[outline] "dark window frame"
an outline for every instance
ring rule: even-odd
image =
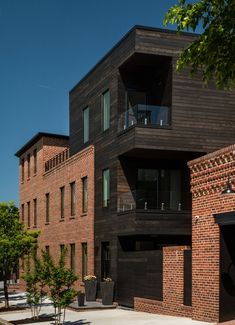
[[[34,176],[37,172],[37,149],[35,148],[33,152],[34,162]]]
[[[76,212],[76,182],[74,181],[70,183],[70,214],[71,216],[75,216]]]
[[[80,245],[82,245],[82,280],[84,280],[84,278],[87,274],[88,276],[88,247],[87,242],[84,242]]]
[[[102,124],[102,128],[104,132],[108,130],[110,127],[110,113],[111,109],[109,108],[111,108],[110,101],[110,89],[108,89],[102,93],[102,118],[103,122]],[[108,115],[108,120],[104,119],[107,117],[107,112],[105,112],[105,95],[108,94],[109,94],[109,98]],[[107,123],[107,127],[106,125]]]
[[[21,160],[21,182],[23,183],[24,182],[25,174],[25,160],[23,157]]]
[[[65,186],[61,186],[63,187],[60,187],[60,218],[63,219],[64,219],[65,203]]]
[[[104,208],[108,208],[110,204],[110,169],[108,168],[102,170],[102,207]],[[107,187],[105,190],[104,181],[105,183],[105,178],[104,176],[107,171],[108,173],[108,182]],[[105,193],[107,192],[107,199]]]
[[[46,193],[45,195],[46,201],[46,224],[48,224],[50,220],[50,193]]]
[[[83,214],[88,212],[88,176],[86,176],[82,178],[82,212]]]
[[[27,156],[27,175],[28,179],[30,179],[31,173],[31,157],[29,153]]]
[[[89,142],[90,138],[90,108],[91,107],[87,106],[83,109],[83,144],[85,144]],[[86,112],[87,114],[87,120],[85,120]]]
[[[25,211],[25,205],[23,204],[21,204],[21,217],[22,223],[24,223]]]
[[[70,268],[75,274],[76,270],[76,247],[75,243],[71,243],[70,246]]]
[[[34,199],[33,200],[33,213],[34,227],[38,226],[37,225],[37,198],[36,198]]]
[[[30,228],[31,222],[30,218],[31,219],[30,213],[31,215],[30,206],[30,201],[28,201],[27,204],[27,227]]]

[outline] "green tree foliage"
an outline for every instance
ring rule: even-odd
[[[44,279],[46,284],[49,289],[48,293],[53,303],[55,311],[55,320],[57,325],[64,323],[65,317],[66,308],[72,303],[75,297],[79,293],[71,286],[78,280],[78,276],[76,276],[72,270],[66,267],[65,263],[65,259],[67,251],[65,248],[62,253],[58,263],[54,262],[51,256],[48,252],[43,252],[42,257],[43,259],[45,279]],[[61,321],[62,309],[64,310],[63,317],[63,321]]]
[[[33,231],[35,232],[25,231],[23,224],[20,223],[19,218],[19,214],[18,209],[12,201],[8,203],[4,202],[0,204],[0,270],[4,283],[5,305],[6,309],[9,307],[8,286],[8,281],[14,271],[18,267],[19,259],[30,253],[31,250],[36,247],[37,239],[39,232]]]
[[[179,32],[185,30],[195,30],[198,25],[202,25],[204,32],[187,48],[183,51],[177,63],[177,71],[188,65],[190,66],[190,74],[193,75],[196,71],[201,70],[203,74],[203,79],[206,85],[209,80],[213,80],[219,89],[230,89],[235,86],[235,0],[203,0],[192,3],[189,3],[184,0],[178,0],[178,4],[170,8],[165,17],[164,24],[176,24]]]

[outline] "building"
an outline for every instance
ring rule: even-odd
[[[67,246],[69,258],[67,259],[70,266],[80,275],[80,279],[88,273],[94,273],[94,261],[93,257],[94,247],[94,147],[91,146],[70,157],[69,150],[69,137],[65,136],[47,133],[38,133],[15,154],[19,157],[20,165],[20,211],[21,219],[25,224],[28,229],[37,229],[41,231],[39,238],[39,247],[50,251],[54,258],[58,258],[62,250]]]
[[[116,281],[116,299],[118,303],[141,310],[177,315],[192,316],[191,295],[190,251],[192,231],[192,203],[190,189],[190,173],[187,162],[234,142],[235,118],[234,105],[235,101],[234,92],[216,91],[212,84],[207,88],[203,87],[200,73],[190,80],[187,69],[180,74],[174,72],[177,58],[182,49],[195,39],[195,35],[187,33],[179,35],[172,31],[140,26],[135,26],[118,42],[70,92],[70,133],[65,145],[70,151],[69,161],[87,150],[92,152],[89,159],[93,160],[94,181],[88,199],[94,196],[94,200],[90,202],[92,213],[89,220],[94,222],[94,232],[88,230],[83,240],[78,236],[79,247],[86,238],[91,238],[90,251],[91,266],[89,272],[93,270],[100,280],[107,275]],[[57,210],[54,221],[56,226],[59,221],[59,209],[60,203],[59,190],[65,182],[58,182],[67,163],[53,165],[53,155],[57,155],[65,149],[61,144],[54,154],[43,160],[45,168],[52,165],[52,170],[43,172],[43,191],[39,185],[37,189],[44,196],[43,211],[38,219],[44,218],[47,196],[53,183],[48,174],[56,175],[57,183],[53,189],[57,192],[52,203]],[[22,158],[28,159],[27,149],[34,150],[32,141],[18,152],[22,167]],[[21,205],[29,202],[28,194],[34,191],[28,187],[26,196],[21,185]],[[72,183],[76,167],[67,180],[67,184]],[[49,232],[43,238],[46,247]],[[53,230],[53,220],[49,225]],[[67,228],[65,236],[70,236]],[[45,228],[45,220],[41,225]]]

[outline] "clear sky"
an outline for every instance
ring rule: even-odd
[[[56,0],[0,0],[0,110],[1,114],[0,133],[1,158],[0,163],[0,202],[13,200],[18,204],[19,197],[18,180],[18,158],[14,157],[14,153],[33,136],[39,131],[57,133],[68,134],[68,118],[69,114],[68,92],[121,37],[136,24],[154,27],[163,27],[163,18],[168,8],[177,2],[176,0]]]

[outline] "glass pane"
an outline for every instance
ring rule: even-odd
[[[86,213],[88,208],[88,178],[86,177],[82,179],[83,187],[83,200],[82,205],[83,209],[83,213]]]
[[[109,169],[107,169],[103,171],[103,207],[107,207],[109,202],[110,196],[110,176]]]
[[[87,243],[82,243],[82,279],[84,279],[84,278],[88,273],[88,266],[87,251]]]
[[[107,91],[103,94],[103,130],[105,130],[109,128],[110,124],[110,93],[111,92]]]
[[[89,107],[88,107],[83,110],[83,138],[85,144],[88,140],[89,142]]]

